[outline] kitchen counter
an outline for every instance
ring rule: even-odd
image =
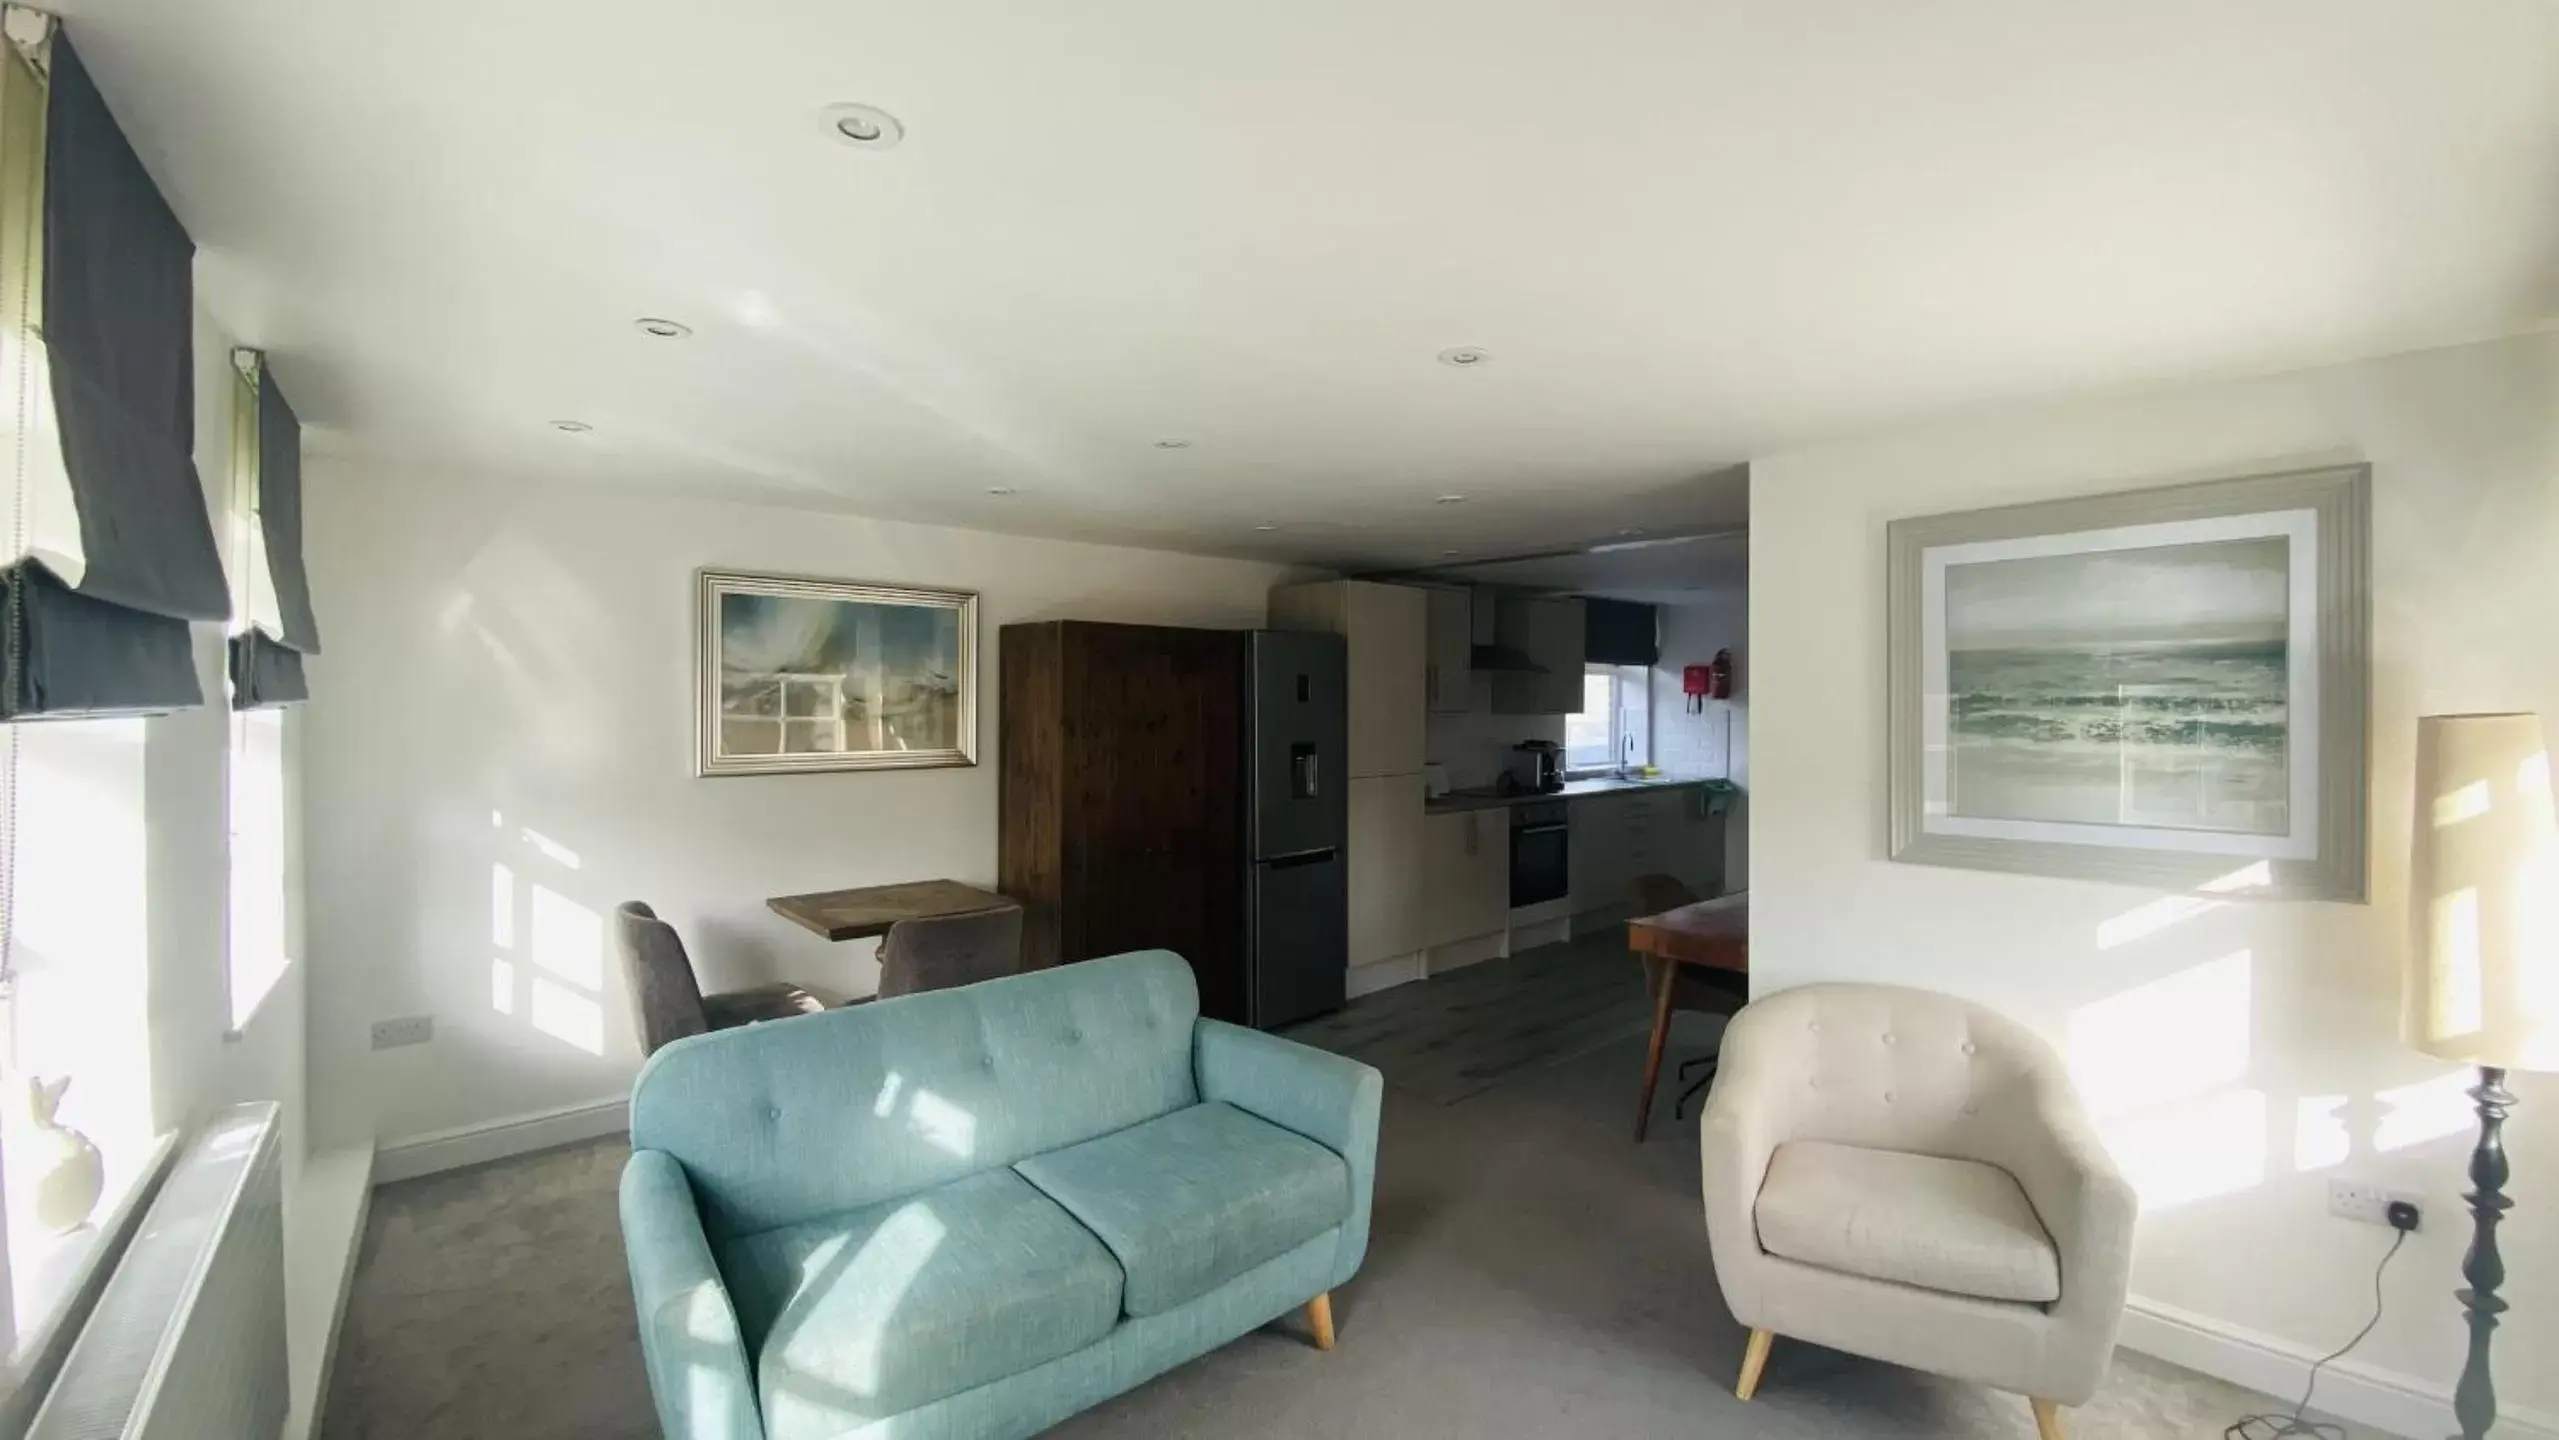
[[[1716,783],[1711,777],[1662,777],[1645,779],[1588,778],[1568,781],[1560,791],[1508,794],[1489,789],[1456,790],[1441,798],[1425,800],[1425,814],[1437,814],[1506,807],[1525,802],[1574,799],[1622,792],[1684,788]]]

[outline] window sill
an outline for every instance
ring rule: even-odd
[[[48,1387],[97,1294],[126,1246],[136,1222],[166,1172],[179,1139],[174,1131],[160,1135],[131,1167],[109,1160],[105,1189],[91,1220],[61,1235],[20,1235],[15,1229],[7,1269],[13,1289],[13,1315],[38,1317],[10,1338],[8,1360],[0,1369],[0,1416],[31,1419],[42,1395],[24,1395],[29,1386]]]

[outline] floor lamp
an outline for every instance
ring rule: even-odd
[[[2411,883],[2412,941],[2403,996],[2403,1036],[2427,1055],[2479,1066],[2479,1083],[2467,1092],[2476,1101],[2481,1131],[2469,1166],[2474,1237],[2461,1271],[2468,1286],[2457,1292],[2469,1326],[2468,1354],[2453,1400],[2462,1440],[2484,1438],[2497,1417],[2490,1371],[2490,1339],[2508,1305],[2496,1293],[2506,1276],[2497,1241],[2497,1225],[2514,1202],[2502,1192],[2509,1173],[2500,1130],[2515,1097],[2504,1088],[2508,1069],[2559,1070],[2559,812],[2554,812],[2551,762],[2534,714],[2427,715],[2419,723]]]

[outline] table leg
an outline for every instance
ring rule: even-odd
[[[1647,958],[1656,973],[1657,992],[1647,1058],[1641,1088],[1635,1138],[1640,1143],[1645,1139],[1659,1075],[1671,1012],[1677,962],[1659,958]]]

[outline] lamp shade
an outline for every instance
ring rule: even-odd
[[[2414,1048],[2447,1060],[2524,1070],[2559,1070],[2559,813],[2554,812],[2551,764],[2538,717],[2530,713],[2427,716],[2419,722],[2410,903],[2413,934],[2403,996],[2403,1038]]]

